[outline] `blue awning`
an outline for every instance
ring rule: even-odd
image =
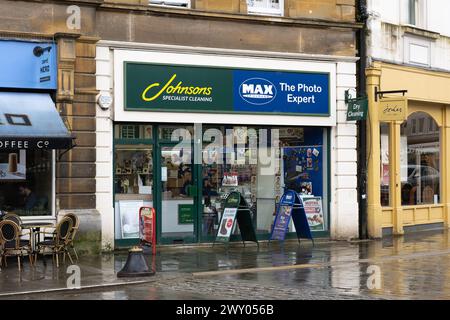
[[[62,120],[49,94],[35,93],[0,92],[0,150],[7,149],[68,149],[72,147],[73,137],[68,130]]]

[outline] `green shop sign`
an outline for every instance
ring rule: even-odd
[[[125,99],[124,104],[125,110],[150,111],[206,112],[265,113],[294,114],[316,116],[330,116],[329,73],[314,73],[266,71],[207,67],[163,65],[143,63],[125,62],[124,66],[125,82]]]
[[[368,102],[367,98],[359,98],[357,99],[349,99],[348,102],[347,117],[347,121],[352,121],[365,120],[367,117],[368,106]]]
[[[178,207],[178,224],[190,224],[194,223],[194,209],[192,204],[179,204]]]

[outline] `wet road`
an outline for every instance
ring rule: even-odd
[[[40,299],[143,299],[147,300],[164,299],[279,299],[283,300],[296,299],[450,299],[450,238],[448,232],[434,231],[378,241],[347,243],[343,242],[319,243],[314,247],[306,242],[299,246],[295,243],[289,243],[284,246],[261,244],[259,251],[255,246],[239,247],[232,247],[227,250],[223,247],[210,248],[168,249],[159,254],[155,263],[158,276],[172,275],[149,283],[112,288],[64,293],[51,293],[40,295]],[[110,261],[116,271],[120,270],[125,261],[125,255],[115,255]],[[21,299],[33,299],[33,295],[21,296]]]

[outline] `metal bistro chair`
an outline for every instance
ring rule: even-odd
[[[19,215],[12,213],[8,213],[4,215],[3,220],[3,221],[7,221],[7,220],[15,222],[18,226],[19,226],[20,236],[29,235],[29,233],[23,233],[21,226],[23,222]]]
[[[74,244],[74,240],[79,228],[80,222],[80,220],[78,216],[73,213],[68,213],[61,217],[63,218],[67,217],[71,219],[72,223],[72,229],[71,229],[69,238],[68,247],[74,252],[77,262],[79,258],[76,250]],[[50,240],[54,237],[53,236],[56,231],[56,227],[53,227],[49,228],[45,228],[44,232],[45,232],[46,236],[44,236],[45,241],[46,240]],[[51,230],[50,232],[46,230]]]
[[[68,246],[71,248],[75,255],[77,262],[78,260],[78,255],[76,250],[74,246],[74,240],[79,228],[80,222],[80,220],[78,216],[72,213],[69,213],[64,216],[72,220],[72,228],[70,232]]]
[[[12,213],[8,213],[3,216],[3,220],[9,220],[15,222],[19,227],[22,223],[22,221],[19,215]]]
[[[51,236],[51,239],[42,241],[37,244],[37,249],[38,253],[45,255],[45,250],[49,249],[53,257],[54,262],[56,259],[56,264],[59,269],[59,254],[63,253],[63,260],[65,263],[65,257],[67,253],[72,264],[74,263],[68,249],[70,239],[70,235],[72,227],[72,221],[69,217],[64,217],[57,225],[54,232],[49,233],[44,231],[38,232],[38,239],[40,239],[40,234],[49,235]],[[37,262],[37,256],[36,259]]]
[[[14,222],[9,220],[5,220],[0,222],[0,241],[2,244],[2,251],[1,260],[7,265],[6,256],[17,256],[19,272],[21,269],[21,259],[24,255],[24,252],[28,254],[31,266],[33,266],[32,249],[31,244],[29,240],[20,240],[20,229],[18,225]]]

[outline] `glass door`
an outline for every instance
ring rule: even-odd
[[[160,195],[160,237],[161,243],[171,244],[180,243],[188,243],[197,242],[197,207],[198,191],[196,175],[196,169],[193,163],[193,150],[191,144],[168,144],[161,143],[159,149],[160,187],[159,191]]]

